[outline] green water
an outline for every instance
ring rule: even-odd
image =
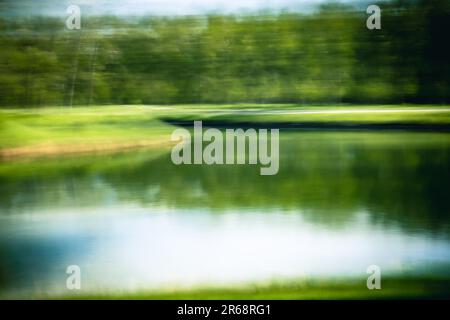
[[[450,197],[450,134],[394,132],[282,132],[280,136],[279,173],[274,176],[260,176],[259,165],[173,165],[169,151],[144,151],[104,156],[22,161],[0,164],[0,295],[66,294],[66,266],[79,265],[82,271],[82,292],[150,290],[175,287],[207,285],[218,286],[305,278],[324,279],[331,277],[367,277],[366,270],[369,265],[379,265],[383,275],[402,276],[429,276],[450,277]]]

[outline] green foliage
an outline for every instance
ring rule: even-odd
[[[450,27],[450,6],[446,0],[433,1],[397,1],[381,3],[382,13],[382,30],[369,30],[365,27],[367,15],[364,11],[341,5],[324,5],[314,13],[308,15],[289,13],[257,15],[213,15],[205,16],[122,18],[108,16],[83,18],[83,28],[79,31],[67,31],[62,20],[48,17],[12,19],[4,17],[0,22],[0,46],[8,50],[0,50],[0,106],[20,106],[124,104],[213,103],[339,103],[343,102],[364,103],[396,103],[401,102],[446,103],[450,102],[450,54],[445,33]]]

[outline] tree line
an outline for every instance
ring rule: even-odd
[[[322,5],[313,13],[263,13],[252,15],[219,15],[164,17],[117,17],[113,16],[83,17],[81,30],[66,30],[64,18],[44,17],[0,17],[0,106],[9,107],[97,105],[106,104],[237,103],[450,103],[450,52],[447,33],[450,28],[450,4],[444,0],[425,1],[397,1],[378,3],[382,10],[380,30],[367,30],[366,25],[367,13],[351,6],[333,3]]]

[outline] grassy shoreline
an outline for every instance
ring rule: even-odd
[[[271,127],[317,129],[360,129],[373,130],[388,129],[440,131],[450,131],[450,108],[446,106],[413,106],[409,105],[335,106],[264,105],[246,104],[228,105],[198,105],[148,106],[134,105],[63,108],[53,107],[38,109],[0,109],[0,160],[13,160],[18,158],[60,156],[74,154],[104,153],[145,148],[165,148],[171,145],[170,135],[176,125],[187,125],[195,120],[203,120],[206,125],[221,127],[233,125],[243,127]]]
[[[58,295],[50,294],[37,296],[36,298],[43,299],[107,299],[169,300],[278,300],[289,299],[298,300],[305,299],[309,300],[334,299],[449,299],[449,289],[450,279],[437,277],[417,277],[407,276],[403,277],[389,276],[382,279],[381,290],[369,290],[366,285],[366,278],[342,278],[312,279],[285,281],[262,284],[251,284],[220,287],[212,287],[204,286],[189,288],[177,287],[152,291],[143,289],[130,291],[108,291],[87,293],[82,291]]]
[[[167,148],[170,144],[171,127],[156,119],[156,113],[145,107],[125,106],[116,106],[114,107],[84,107],[68,109],[64,108],[52,108],[21,110],[0,110],[0,160],[12,160],[17,158],[30,157],[62,156],[72,154],[108,153],[126,150],[146,148]]]

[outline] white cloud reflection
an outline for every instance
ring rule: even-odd
[[[355,213],[354,219],[339,227],[317,224],[306,221],[300,212],[229,212],[225,214],[213,214],[205,210],[184,210],[161,208],[146,208],[131,205],[109,208],[71,209],[8,216],[0,220],[4,227],[3,234],[12,243],[17,243],[41,254],[40,260],[44,265],[45,274],[37,274],[34,268],[25,270],[23,276],[31,287],[18,288],[29,294],[35,288],[48,293],[65,292],[64,270],[67,265],[76,264],[81,267],[83,274],[83,291],[87,291],[193,287],[200,285],[225,285],[297,278],[350,277],[365,278],[367,265],[378,264],[382,269],[383,275],[408,272],[416,274],[431,266],[448,266],[450,262],[449,240],[444,238],[432,236],[425,233],[408,233],[399,228],[379,225],[370,220],[365,212]],[[31,280],[27,277],[37,276]]]

